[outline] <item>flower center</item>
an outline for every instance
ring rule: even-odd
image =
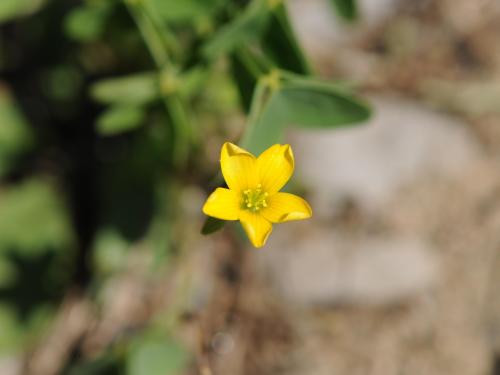
[[[269,193],[262,191],[262,185],[259,183],[255,189],[248,189],[242,192],[242,208],[253,212],[257,212],[263,208],[267,207],[266,197],[267,198]]]

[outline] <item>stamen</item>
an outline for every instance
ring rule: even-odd
[[[268,206],[266,200],[268,193],[262,191],[262,185],[259,183],[255,189],[247,189],[242,192],[242,203],[241,205],[242,209],[247,209],[255,213],[264,208]]]

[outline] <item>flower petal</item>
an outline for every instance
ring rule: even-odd
[[[248,211],[242,210],[240,214],[240,221],[245,231],[251,242],[255,247],[260,248],[264,245],[272,230],[272,226],[270,222],[263,217],[262,215]]]
[[[236,220],[239,218],[240,204],[240,198],[239,194],[234,191],[224,188],[217,188],[208,198],[203,207],[203,211],[206,215],[214,217],[219,219],[226,220]]]
[[[263,190],[271,194],[275,193],[281,189],[289,180],[294,170],[294,159],[291,147],[288,145],[282,145],[276,144],[265,151],[258,157],[257,162],[259,177],[259,182],[263,185]]]
[[[250,188],[254,188],[258,184],[257,180],[256,159],[252,154],[241,148],[231,143],[227,142],[222,146],[221,153],[221,169],[225,180],[229,188],[238,192]]]
[[[278,223],[295,220],[300,220],[310,218],[312,215],[312,210],[309,204],[302,198],[293,194],[279,192],[268,197],[267,202],[268,206],[264,209],[261,212],[264,217],[272,223]]]

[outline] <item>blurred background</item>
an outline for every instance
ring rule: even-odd
[[[418,375],[500,375],[500,2],[491,0],[0,0],[0,375],[103,375],[107,374],[150,375]],[[296,172],[287,189],[305,196],[314,208],[312,220],[277,225],[264,249],[253,250],[237,225],[206,219],[200,210],[208,194],[220,184],[219,151],[224,141],[235,142],[257,153],[275,143],[290,142],[295,153]]]

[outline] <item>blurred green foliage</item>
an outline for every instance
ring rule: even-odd
[[[0,4],[0,22],[5,22],[11,19],[16,17],[28,15],[38,10],[47,0],[3,0]]]
[[[122,78],[109,79],[103,80],[93,85],[91,92],[92,97],[97,101],[106,104],[141,105],[146,104],[161,98],[161,94],[158,74],[154,72],[148,72],[139,74],[132,75]]]
[[[0,177],[4,176],[14,166],[16,159],[21,156],[23,152],[27,151],[33,143],[33,138],[28,125],[17,107],[16,107],[7,91],[0,86]]]
[[[283,139],[285,128],[290,125],[305,128],[325,128],[350,125],[365,120],[371,112],[363,103],[341,91],[336,86],[298,78],[292,74],[282,75],[279,71],[275,71],[261,81],[255,93],[254,101],[256,108],[252,114],[252,126],[247,128],[247,131],[242,141],[244,147],[257,154],[268,148],[269,144],[278,143]]]
[[[355,0],[330,0],[340,17],[349,22],[355,21],[358,17],[358,11],[357,4]]]
[[[0,326],[2,333],[0,340],[0,351],[9,352],[16,349],[20,349],[28,342],[34,339],[48,319],[56,301],[62,296],[64,284],[69,280],[73,254],[67,251],[71,249],[74,239],[67,210],[49,181],[34,179],[4,189],[0,195],[0,274]]]
[[[127,361],[127,375],[140,375],[144,374],[157,375],[174,375],[179,373],[186,365],[188,361],[188,357],[184,349],[175,342],[167,338],[156,335],[144,337],[132,345],[130,354]]]
[[[72,238],[72,230],[68,216],[63,203],[49,183],[41,180],[30,180],[4,190],[0,196],[0,250],[0,254],[13,247],[27,255],[34,255],[48,248],[64,248],[71,244]]]
[[[209,189],[219,166],[207,166],[208,145],[221,142],[242,132],[240,144],[255,153],[283,140],[287,127],[293,126],[313,130],[358,124],[370,117],[370,108],[339,82],[319,81],[296,39],[284,1],[270,0],[1,0],[0,5],[0,261],[0,353],[21,354],[36,345],[42,332],[47,330],[61,300],[72,290],[81,290],[93,301],[115,275],[126,271],[128,255],[139,247],[152,253],[151,273],[163,272],[182,246],[183,239],[175,228],[184,225],[178,197],[188,183]],[[78,346],[64,367],[64,374],[176,374],[191,363],[190,355],[170,336],[171,332],[145,321],[132,335],[119,338],[97,358],[86,358]],[[340,16],[350,21],[358,16],[354,0],[331,0]],[[222,228],[222,222],[209,218],[202,231],[205,235]],[[235,130],[228,119],[242,113],[246,116],[245,128]]]

